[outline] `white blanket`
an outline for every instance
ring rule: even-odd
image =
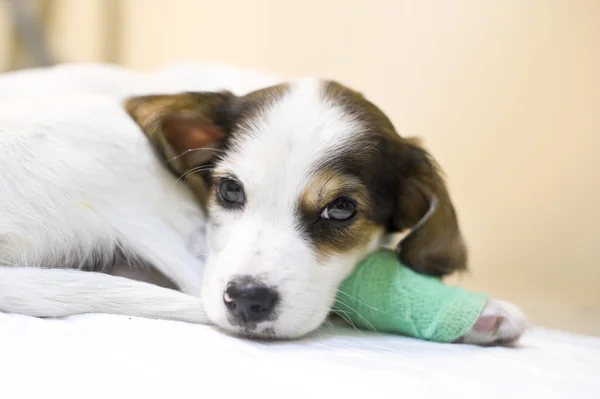
[[[15,315],[0,314],[0,399],[27,398],[197,398],[342,397],[459,398],[517,398],[541,395],[545,398],[600,398],[600,339],[539,330],[526,335],[519,348],[481,348],[464,345],[448,345],[428,343],[406,338],[358,332],[342,326],[326,326],[305,340],[293,342],[253,342],[227,336],[207,326],[105,315],[86,315],[57,320],[44,320]],[[142,74],[116,67],[97,65],[72,65],[0,75],[0,101],[10,101],[13,97],[49,95],[68,92],[102,94],[118,100],[128,95],[158,92],[198,91],[228,89],[238,94],[276,82],[280,79],[257,72],[206,64],[185,64],[149,74]]]
[[[399,337],[357,332],[344,327],[324,327],[307,339],[293,342],[254,342],[227,336],[207,326],[106,315],[84,315],[61,320],[43,320],[21,316],[0,314],[0,399],[27,398],[200,398],[343,397],[454,398],[572,398],[600,398],[600,340],[542,330],[527,334],[519,348],[483,348],[465,345],[437,344]]]

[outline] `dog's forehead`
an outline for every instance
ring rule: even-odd
[[[353,112],[344,104],[350,101],[346,95],[352,95],[351,91],[344,92],[341,85],[318,79],[307,78],[298,80],[284,86],[277,86],[251,95],[242,109],[242,115],[234,129],[227,153],[217,167],[219,171],[234,174],[247,185],[278,185],[281,189],[299,190],[307,183],[312,173],[328,160],[352,151],[365,132],[365,121],[358,112]],[[298,196],[298,192],[289,192],[293,196]]]

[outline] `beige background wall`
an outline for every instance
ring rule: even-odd
[[[446,171],[471,251],[471,274],[461,278],[464,285],[519,302],[541,324],[600,335],[600,0],[436,0],[211,0],[56,0],[46,18],[53,48],[61,61],[110,61],[145,70],[181,60],[208,60],[260,68],[290,76],[311,74],[335,78],[364,92],[390,115],[403,135],[421,136]],[[1,50],[10,42],[8,21],[0,8],[0,69],[10,64],[10,52]]]

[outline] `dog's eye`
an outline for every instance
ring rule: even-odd
[[[324,208],[321,214],[322,219],[337,221],[347,221],[353,218],[356,214],[356,209],[357,207],[354,201],[347,198],[342,197],[335,200],[328,205]]]
[[[245,196],[244,191],[242,185],[234,180],[230,179],[222,179],[218,184],[217,190],[218,196],[222,203],[230,207],[240,207],[244,205],[245,201]]]

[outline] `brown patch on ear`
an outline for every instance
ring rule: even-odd
[[[422,141],[420,138],[416,137],[406,137],[408,138],[404,138],[405,142],[410,146],[422,148],[423,146]]]
[[[202,169],[212,160],[215,154],[215,149],[221,146],[226,135],[227,123],[225,116],[225,111],[234,97],[229,91],[219,93],[185,93],[170,95],[150,95],[130,98],[126,100],[124,106],[126,110],[140,127],[154,147],[160,157],[177,176],[187,176],[186,181],[200,201],[204,203],[206,196],[206,187],[202,178],[202,174],[193,174],[193,171]]]
[[[455,271],[467,269],[467,251],[459,227],[457,217],[442,175],[438,166],[429,154],[411,140],[403,140],[400,158],[405,165],[403,174],[401,178],[398,202],[398,208],[393,221],[395,229],[399,231],[411,229],[410,233],[401,241],[397,249],[401,261],[415,270],[423,274],[441,277],[450,274]]]
[[[208,148],[215,145],[215,143],[220,143],[224,139],[225,134],[221,127],[216,126],[214,123],[203,121],[197,118],[188,118],[176,116],[169,116],[164,119],[162,127],[162,131],[166,140],[171,146],[175,152],[184,155],[186,151],[195,149]]]

